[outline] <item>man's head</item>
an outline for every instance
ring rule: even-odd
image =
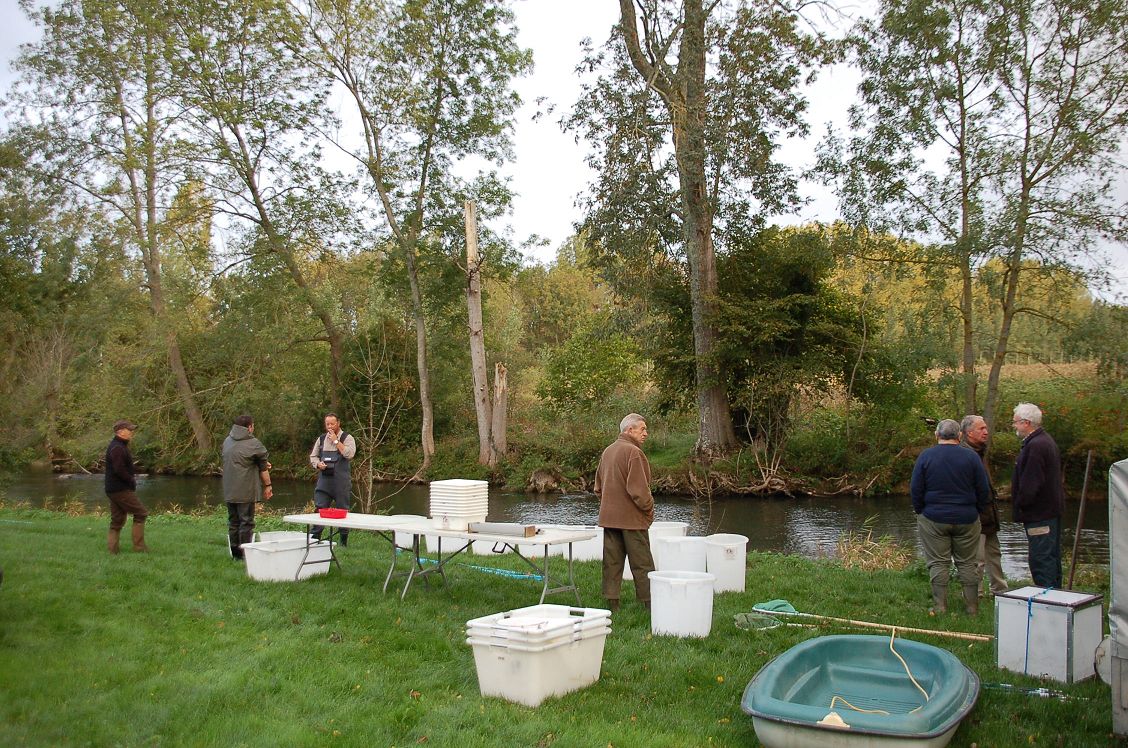
[[[1016,433],[1020,438],[1025,438],[1035,431],[1041,426],[1043,415],[1041,410],[1035,405],[1031,403],[1019,403],[1014,409],[1012,423]]]
[[[935,435],[938,441],[954,441],[958,440],[960,432],[960,424],[952,419],[944,419],[938,423],[935,431]]]
[[[629,436],[640,444],[645,441],[648,435],[646,420],[640,415],[636,413],[631,413],[622,419],[620,426],[620,433],[625,434]]]
[[[254,424],[253,419],[249,414],[244,414],[237,417],[234,421],[235,425],[242,426],[248,429],[248,431],[253,432],[253,428]]]
[[[961,421],[960,428],[966,439],[968,444],[977,448],[983,447],[987,443],[989,436],[988,427],[984,418],[977,415],[967,415]]]
[[[340,428],[339,417],[334,413],[328,413],[324,419],[324,425],[327,432],[334,433],[338,432]]]
[[[113,430],[115,435],[120,438],[127,441],[131,439],[137,428],[136,424],[126,419],[122,419],[115,422],[113,426]]]

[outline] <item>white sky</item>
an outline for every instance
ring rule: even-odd
[[[617,20],[618,4],[613,0],[516,0],[514,6],[521,45],[533,49],[535,69],[531,75],[514,84],[525,103],[518,116],[515,132],[515,161],[503,169],[517,194],[511,219],[514,238],[519,242],[534,234],[546,240],[545,246],[530,250],[529,259],[545,262],[553,260],[557,247],[571,235],[574,224],[580,217],[574,201],[593,176],[584,163],[585,147],[560,129],[558,122],[563,112],[568,111],[578,95],[580,82],[574,70],[581,57],[580,42],[586,35],[601,44]],[[807,91],[809,102],[808,120],[812,136],[807,140],[781,144],[782,159],[796,169],[809,167],[813,159],[814,143],[825,133],[827,122],[844,128],[847,108],[853,99],[858,75],[848,67],[840,66],[822,72],[816,84]],[[15,56],[18,43],[32,41],[35,31],[13,0],[0,0],[0,28],[4,29],[0,52],[5,65],[0,72],[0,90],[7,90],[12,78],[7,62]],[[834,219],[837,215],[834,195],[819,185],[803,183],[803,194],[812,201],[796,215],[777,219],[787,223]],[[1121,295],[1128,294],[1128,248],[1113,248],[1111,270]],[[539,96],[555,107],[555,112],[533,122]],[[1121,181],[1120,195],[1128,195],[1128,174]]]

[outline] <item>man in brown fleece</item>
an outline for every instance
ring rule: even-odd
[[[649,610],[650,606],[650,581],[648,575],[655,567],[651,551],[648,531],[654,519],[654,501],[649,487],[651,473],[648,460],[640,448],[647,437],[647,425],[642,416],[632,413],[622,419],[618,439],[604,450],[595,476],[594,491],[601,499],[598,525],[604,528],[604,537],[602,593],[610,610],[618,611],[625,560],[629,559],[634,578],[637,599]]]

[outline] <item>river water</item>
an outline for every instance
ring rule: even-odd
[[[656,520],[687,522],[693,535],[723,532],[747,535],[751,549],[820,557],[834,556],[839,535],[844,531],[860,531],[869,523],[875,538],[888,535],[920,550],[914,517],[907,497],[841,498],[724,498],[706,502],[682,496],[657,496]],[[490,490],[488,519],[501,522],[595,524],[598,514],[598,499],[593,495],[536,495]],[[102,475],[61,475],[35,470],[9,479],[0,486],[0,498],[9,503],[24,502],[36,507],[78,502],[90,506],[105,505]],[[190,508],[223,504],[219,477],[153,476],[138,479],[138,496],[151,509]],[[428,490],[426,486],[377,485],[374,503],[363,510],[367,512],[428,515]],[[1108,563],[1108,505],[1102,501],[1088,503],[1078,556],[1083,562]],[[1004,569],[1009,577],[1027,577],[1026,542],[1020,525],[1004,521],[1000,533]],[[312,481],[275,479],[274,507],[299,510],[312,502]],[[1069,501],[1063,521],[1063,547],[1068,551],[1072,546],[1079,502]],[[1010,505],[1002,504],[1000,513],[1009,518]]]

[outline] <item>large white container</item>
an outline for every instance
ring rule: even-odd
[[[746,585],[746,562],[748,538],[738,534],[713,534],[705,538],[706,552],[706,570],[715,576],[714,592],[745,591]]]
[[[247,573],[253,579],[260,581],[293,581],[327,573],[329,569],[331,558],[331,544],[327,541],[320,541],[310,546],[306,565],[302,565],[303,558],[306,557],[306,541],[303,533],[300,539],[272,540],[243,544]]]
[[[534,708],[548,697],[561,695],[588,686],[599,679],[607,628],[588,637],[562,643],[534,644],[507,643],[499,645],[489,641],[470,638],[466,640],[473,648],[480,691],[483,696],[494,696]]]
[[[611,611],[604,609],[578,608],[562,605],[542,604],[487,616],[467,621],[467,638],[493,641],[494,644],[507,642],[529,645],[582,638],[610,627]]]
[[[263,541],[292,540],[300,540],[304,542],[306,538],[306,533],[302,531],[264,531],[257,534],[256,542]]]
[[[658,571],[691,571],[706,572],[706,549],[705,538],[698,536],[667,536],[655,538],[654,554]]]
[[[714,575],[704,572],[682,571],[656,571],[649,574],[651,585],[651,628],[654,635],[670,635],[682,637],[707,637],[711,631]]]
[[[472,544],[471,551],[476,555],[484,555],[488,556],[504,554],[512,551],[511,546],[507,543],[492,541],[475,540]]]
[[[686,536],[688,529],[688,523],[680,521],[657,521],[652,523],[648,533],[653,556],[654,552],[655,539],[659,537],[674,536]],[[628,560],[625,564],[624,573],[624,579],[633,580],[633,575]],[[656,568],[660,568],[657,564],[658,558],[655,554],[655,562]]]
[[[995,596],[997,667],[1038,677],[1046,677],[1065,683],[1080,681],[1095,675],[1094,654],[1102,639],[1102,597],[1097,595],[1030,586]]]

